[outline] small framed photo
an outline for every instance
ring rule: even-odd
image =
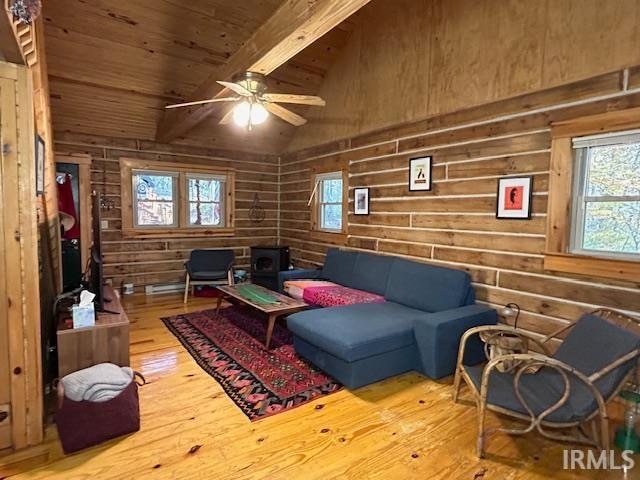
[[[430,191],[432,187],[432,156],[424,156],[426,157],[410,158],[409,175],[409,191]]]
[[[354,215],[369,215],[369,188],[364,187],[354,188]]]
[[[497,202],[496,217],[499,219],[531,219],[532,191],[533,177],[528,176],[516,177],[499,178],[498,183]]]
[[[35,155],[36,189],[36,195],[38,196],[44,194],[44,179],[45,157],[45,143],[41,136],[36,133],[35,140]]]

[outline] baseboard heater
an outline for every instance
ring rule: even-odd
[[[170,293],[181,291],[183,292],[185,287],[185,283],[179,283],[177,284],[163,284],[149,285],[145,286],[145,294],[150,295]]]

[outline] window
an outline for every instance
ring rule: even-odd
[[[127,236],[165,236],[191,234],[213,235],[233,233],[233,193],[234,171],[226,169],[211,169],[198,165],[176,164],[121,158],[121,184],[128,187],[122,189],[122,231]]]
[[[625,110],[612,111],[553,123],[551,129],[551,153],[548,198],[546,244],[544,259],[544,270],[636,282],[640,275],[640,107]]]
[[[133,171],[133,218],[135,227],[170,227],[176,225],[177,216],[176,201],[177,181],[178,175],[174,173],[145,171]]]
[[[575,162],[571,248],[572,252],[623,258],[640,259],[640,130],[572,138],[572,142],[575,153]]]
[[[342,232],[343,226],[343,177],[341,171],[322,174],[316,176],[316,194],[318,199],[317,203],[318,207],[317,215],[318,223],[318,229],[331,232]]]
[[[211,226],[220,227],[224,226],[224,194],[226,177],[222,176],[187,174],[187,188],[189,199],[189,226]]]

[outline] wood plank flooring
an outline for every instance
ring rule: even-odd
[[[0,461],[0,478],[68,480],[87,479],[320,479],[337,478],[513,480],[596,478],[625,478],[622,472],[566,471],[562,469],[563,445],[543,440],[538,434],[515,438],[497,432],[489,438],[487,459],[480,460],[475,457],[476,414],[467,392],[463,393],[464,404],[453,404],[451,378],[438,383],[413,372],[353,391],[344,390],[288,412],[251,423],[226,395],[216,381],[203,371],[159,320],[163,316],[214,307],[215,299],[192,298],[185,308],[179,295],[126,297],[124,304],[132,323],[131,342],[132,364],[151,382],[140,389],[142,427],[140,432],[70,456],[63,456],[54,425],[47,428],[45,444],[34,451],[33,455],[19,454]],[[626,478],[640,478],[640,464]],[[495,426],[501,421],[492,417],[490,423]]]

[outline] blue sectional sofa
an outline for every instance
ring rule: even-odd
[[[414,369],[434,379],[454,373],[460,338],[467,329],[481,325],[496,324],[497,318],[495,310],[475,303],[474,294],[469,275],[463,271],[429,265],[395,257],[335,249],[328,251],[323,269],[285,271],[280,273],[279,282],[281,292],[284,281],[294,279],[325,279],[349,287],[384,295],[386,302],[311,309],[290,315],[287,319],[288,328],[293,332],[295,349],[299,354],[350,388],[355,388]],[[466,364],[478,363],[484,359],[480,343],[467,348]]]

